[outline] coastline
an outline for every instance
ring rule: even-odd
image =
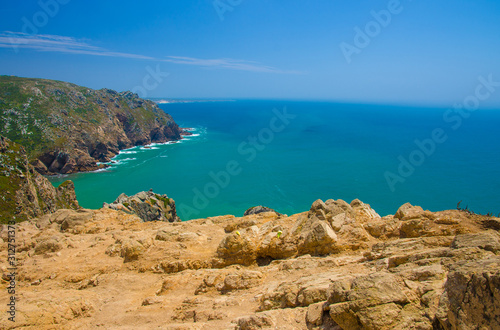
[[[180,99],[151,99],[150,97],[150,100],[158,104],[165,104],[184,103],[197,103],[216,102],[234,102],[237,100],[192,100],[188,99],[184,100]]]
[[[116,160],[117,157],[124,154],[136,154],[140,150],[144,151],[151,150],[156,150],[158,146],[168,145],[180,143],[184,140],[188,140],[187,137],[196,137],[201,135],[198,133],[192,133],[196,132],[196,128],[186,127],[182,127],[181,138],[178,140],[174,140],[158,143],[160,142],[155,142],[147,144],[134,146],[128,148],[120,149],[116,155],[112,157],[109,162],[96,162],[97,166],[102,166],[95,170],[85,171],[81,171],[73,173],[63,174],[59,173],[52,175],[43,175],[47,178],[53,183],[51,179],[55,179],[66,178],[71,175],[75,175],[85,173],[97,173],[106,171],[112,167],[120,165],[128,161],[137,159],[135,158],[128,158]],[[139,150],[133,150],[137,148],[139,148]]]

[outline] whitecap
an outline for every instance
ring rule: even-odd
[[[110,164],[111,166],[115,165],[119,165],[123,163],[126,163],[130,161],[136,160],[138,158],[123,158],[125,159],[120,159],[114,160],[111,162],[107,164]]]
[[[91,173],[106,172],[110,170],[110,167],[107,167],[99,169],[92,171],[91,172]]]

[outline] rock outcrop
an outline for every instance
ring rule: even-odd
[[[41,79],[32,79],[7,76],[0,76],[0,125],[3,135],[24,146],[36,170],[42,174],[71,173],[96,170],[105,166],[97,162],[107,162],[122,149],[152,143],[161,143],[180,139],[183,132],[172,118],[151,101],[142,99],[130,92],[118,92],[108,89],[95,90],[64,82]]]
[[[11,220],[21,221],[54,212],[59,209],[78,209],[79,207],[76,197],[73,182],[69,181],[65,181],[56,189],[46,178],[41,175],[30,165],[24,148],[4,137],[0,136],[0,208],[1,222],[6,223]]]
[[[260,206],[251,207],[244,212],[244,216],[252,215],[267,212],[271,212],[281,215],[281,214],[277,212],[273,209],[263,206],[260,205]]]
[[[16,233],[18,268],[16,281],[19,299],[15,325],[7,320],[7,313],[0,314],[0,324],[6,328],[71,328],[268,329],[500,329],[500,235],[495,225],[500,219],[471,214],[457,210],[430,212],[408,204],[401,207],[396,216],[381,217],[368,205],[358,200],[348,203],[341,200],[317,200],[309,211],[287,217],[267,212],[242,217],[226,216],[180,222],[145,221],[129,210],[105,208],[98,210],[63,210],[18,224]],[[9,300],[6,288],[10,280],[7,262],[8,228],[2,227],[0,244],[0,302]]]
[[[104,203],[103,207],[123,211],[130,214],[135,214],[145,222],[152,221],[159,221],[176,222],[181,221],[176,212],[175,201],[166,195],[156,194],[151,190],[146,192],[147,191],[140,192],[130,197],[125,194],[121,194],[114,202],[110,204]]]

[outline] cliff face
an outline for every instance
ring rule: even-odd
[[[70,211],[64,210],[19,224],[16,239],[18,246],[18,292],[21,298],[15,324],[7,320],[8,313],[0,313],[0,323],[7,328],[21,327],[42,329],[57,328],[212,329],[495,329],[500,327],[500,220],[456,210],[430,212],[409,204],[403,205],[395,215],[381,217],[368,205],[357,200],[347,203],[341,200],[317,200],[307,212],[290,216],[269,212],[248,215],[243,217],[225,216],[181,222],[145,222],[135,215],[110,209]],[[5,282],[0,282],[0,301],[7,301],[7,231],[5,226],[0,233],[0,268]]]
[[[1,222],[6,223],[11,220],[21,221],[53,212],[59,209],[79,209],[72,181],[66,181],[56,188],[44,177],[34,170],[33,166],[30,165],[24,148],[18,144],[0,136],[0,208]]]
[[[181,138],[181,130],[172,118],[151,101],[140,99],[137,95],[130,92],[118,92],[107,89],[96,90],[64,82],[41,79],[33,79],[5,76],[0,76],[0,130],[1,134],[24,146],[37,171],[43,174],[70,173],[99,169],[97,162],[107,162],[122,149],[154,142],[163,143]]]

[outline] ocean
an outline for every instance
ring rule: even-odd
[[[399,206],[407,202],[434,211],[457,208],[457,202],[477,213],[500,213],[500,110],[478,110],[465,116],[448,109],[335,103],[331,102],[238,100],[223,102],[168,103],[159,105],[182,127],[191,127],[194,134],[177,143],[154,145],[149,148],[137,147],[123,151],[113,159],[115,163],[108,169],[90,173],[82,173],[49,178],[55,186],[68,179],[74,180],[78,200],[84,208],[100,208],[104,202],[112,202],[122,193],[129,195],[152,188],[156,193],[166,194],[176,201],[178,215],[184,220],[229,214],[240,216],[250,207],[260,205],[270,207],[281,213],[292,214],[307,211],[316,199],[342,199],[349,202],[357,198],[370,205],[382,216],[395,213]]]

